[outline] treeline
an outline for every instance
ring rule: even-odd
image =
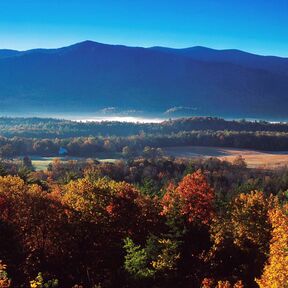
[[[147,287],[163,288],[172,287],[231,288],[259,288],[286,287],[288,280],[287,250],[288,246],[288,208],[287,204],[288,170],[264,171],[246,169],[244,161],[239,159],[232,164],[215,159],[191,161],[161,158],[157,159],[141,159],[118,163],[76,162],[62,163],[55,160],[47,171],[33,172],[27,160],[20,168],[8,163],[0,163],[0,268],[0,287],[29,287],[33,288],[48,287],[74,288]]]
[[[33,138],[65,138],[76,137],[99,136],[112,136],[125,137],[134,135],[147,134],[159,135],[177,133],[181,131],[186,132],[203,130],[218,131],[223,131],[225,130],[238,132],[243,131],[257,132],[255,131],[283,132],[288,133],[288,123],[271,123],[263,121],[230,121],[219,118],[211,117],[200,117],[184,118],[156,123],[131,123],[116,121],[111,122],[107,121],[101,122],[78,122],[65,120],[38,118],[14,118],[2,117],[0,120],[0,135],[7,137],[13,137],[15,136]]]
[[[142,153],[145,147],[162,148],[176,146],[186,146],[190,145],[197,146],[213,146],[224,147],[245,148],[272,151],[283,151],[288,150],[288,133],[272,132],[248,132],[226,131],[193,131],[189,132],[182,132],[164,135],[151,134],[130,136],[126,137],[88,137],[44,139],[15,137],[12,138],[0,137],[0,157],[7,158],[24,155],[53,156],[57,156],[61,147],[66,148],[69,156],[95,157],[99,157],[103,152],[108,153],[122,153],[123,156],[128,157],[136,156]]]

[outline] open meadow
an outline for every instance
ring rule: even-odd
[[[88,160],[88,158],[80,157],[47,157],[35,156],[31,156],[30,158],[32,162],[32,164],[36,171],[45,170],[48,168],[49,164],[50,164],[57,159],[58,159],[62,162],[75,161],[84,161]],[[109,162],[111,163],[116,161],[118,159],[114,158],[104,158],[98,159],[97,157],[97,161],[102,162]]]
[[[173,156],[179,158],[192,158],[203,157],[207,158],[212,157],[216,157],[221,160],[225,160],[231,162],[233,162],[237,157],[242,156],[246,163],[249,168],[272,169],[282,167],[288,165],[288,151],[282,151],[278,152],[272,151],[261,151],[245,149],[241,149],[221,147],[207,147],[191,146],[181,147],[173,147],[165,148],[164,151],[167,155]]]
[[[277,152],[273,151],[260,151],[247,149],[243,149],[220,147],[211,147],[189,146],[177,146],[173,147],[163,148],[163,151],[166,156],[171,156],[177,158],[188,158],[190,159],[215,157],[223,161],[233,162],[237,157],[242,156],[246,163],[248,168],[269,169],[275,169],[288,166],[288,151],[281,151]],[[71,161],[85,161],[90,158],[69,156],[63,157],[52,157],[30,156],[33,165],[36,170],[46,170],[50,164],[56,159],[58,159],[64,162]],[[100,158],[94,158],[101,162],[114,162],[121,159],[121,154],[114,155],[102,153]]]

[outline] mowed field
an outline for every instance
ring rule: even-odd
[[[171,147],[163,149],[166,155],[168,155],[180,158],[194,158],[205,157],[203,158],[215,157],[221,160],[225,160],[231,162],[235,161],[235,158],[241,155],[246,162],[248,167],[250,168],[273,169],[288,166],[288,151],[275,152],[269,151],[260,151],[244,149],[239,149],[219,147],[207,147],[189,146],[184,147]]]
[[[35,170],[45,170],[48,168],[49,164],[53,162],[55,159],[59,159],[61,162],[76,161],[84,161],[88,160],[86,158],[78,157],[47,157],[35,156],[31,156],[32,165],[34,166]],[[118,159],[105,158],[103,159],[97,159],[98,161],[103,162],[114,162]]]
[[[272,169],[288,166],[288,151],[275,152],[269,151],[260,151],[244,149],[240,149],[220,147],[211,147],[189,146],[179,146],[175,147],[171,147],[163,148],[164,153],[168,156],[172,156],[178,158],[206,158],[215,157],[221,160],[225,160],[231,162],[235,161],[235,158],[241,155],[246,162],[249,168]],[[43,170],[47,169],[48,165],[53,162],[53,160],[57,158],[64,162],[74,160],[86,161],[86,158],[76,157],[43,157],[31,156],[32,163],[36,170]],[[114,162],[121,159],[120,155],[100,155],[103,157],[97,159],[98,161],[103,162]]]

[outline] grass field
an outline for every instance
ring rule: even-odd
[[[37,171],[40,170],[46,170],[49,164],[53,162],[54,161],[52,160],[59,159],[64,162],[75,160],[85,161],[86,159],[87,158],[75,157],[48,157],[34,156],[29,157],[31,158],[32,164]],[[97,158],[98,161],[103,162],[114,162],[118,159],[111,158],[107,158],[99,159]]]
[[[285,166],[288,166],[288,151],[275,152],[267,151],[260,151],[244,149],[225,148],[217,147],[205,147],[189,146],[184,147],[173,147],[165,148],[164,152],[168,155],[181,158],[210,157],[216,157],[221,160],[227,160],[225,161],[233,162],[235,158],[241,155],[247,163],[248,167],[252,168],[273,169]]]
[[[231,162],[233,162],[235,158],[241,155],[246,162],[249,168],[273,169],[285,166],[288,166],[288,151],[276,152],[266,151],[260,151],[244,149],[239,149],[219,147],[208,147],[188,146],[183,147],[174,147],[164,148],[163,150],[166,155],[173,156],[179,158],[204,158],[215,157],[221,160],[225,160]],[[36,170],[45,170],[52,161],[57,158],[63,161],[76,160],[85,161],[87,158],[75,157],[43,157],[31,156],[32,163]],[[118,154],[112,155],[107,155],[103,154],[100,158],[97,158],[98,161],[103,162],[114,162],[121,158]]]

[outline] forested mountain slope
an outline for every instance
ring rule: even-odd
[[[109,45],[88,41],[58,49],[37,49],[23,52],[7,50],[0,50],[0,102],[3,114],[11,112],[22,114],[28,111],[47,112],[72,112],[76,113],[95,112],[108,107],[116,107],[127,113],[164,113],[167,109],[171,113],[185,111],[195,115],[211,115],[240,117],[271,118],[287,117],[288,91],[287,58],[257,56],[233,50],[219,51],[196,47],[182,50],[174,50],[163,48],[144,48]]]

